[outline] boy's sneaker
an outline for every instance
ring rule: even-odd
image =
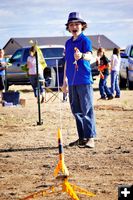
[[[79,139],[75,141],[70,143],[69,144],[70,147],[77,146],[84,146],[86,144],[87,140],[81,139]]]
[[[78,147],[86,147],[84,146],[88,143],[89,139],[88,138],[84,138],[78,145]]]
[[[88,142],[85,144],[85,147],[90,148],[94,148],[95,147],[94,138],[89,138]]]
[[[69,144],[70,147],[77,146],[79,143],[79,139],[75,141],[70,143]]]

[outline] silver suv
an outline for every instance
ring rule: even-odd
[[[42,51],[44,57],[47,64],[47,66],[44,70],[44,77],[48,86],[52,88],[57,87],[57,65],[58,63],[59,77],[60,84],[61,86],[63,81],[64,63],[64,46],[62,45],[47,45],[43,46],[39,46]],[[6,75],[6,89],[8,89],[10,85],[17,85],[30,84],[29,78],[27,74],[23,69],[23,68],[27,61],[27,56],[28,58],[29,54],[30,47],[24,47],[26,48],[21,48],[17,50],[9,60],[9,62],[11,65],[11,66],[7,68]]]
[[[131,90],[133,90],[133,44],[129,45],[128,44],[127,48],[126,48],[124,53],[121,53],[121,58],[120,73],[120,86],[121,88],[125,88],[127,87]]]

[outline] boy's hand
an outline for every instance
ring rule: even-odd
[[[82,54],[79,50],[79,49],[75,47],[74,50],[75,50],[74,57],[76,61],[77,61],[82,58]]]
[[[62,92],[64,93],[68,93],[68,89],[67,85],[63,85],[61,88]]]

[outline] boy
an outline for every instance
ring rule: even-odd
[[[92,47],[90,39],[86,37],[83,33],[83,29],[84,31],[87,27],[87,24],[81,17],[78,12],[73,12],[69,14],[68,20],[66,26],[66,30],[68,30],[72,35],[72,37],[66,42],[65,49],[65,60],[66,60],[64,72],[63,91],[67,93],[67,86],[68,84],[69,94],[69,98],[71,109],[76,121],[76,123],[78,134],[78,139],[75,141],[70,143],[69,146],[80,146],[93,148],[95,146],[94,142],[94,138],[96,135],[96,131],[94,115],[93,100],[93,90],[92,85],[93,81],[91,71],[90,63],[92,51]]]

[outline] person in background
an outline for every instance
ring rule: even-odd
[[[75,118],[78,134],[78,139],[75,141],[70,143],[69,146],[78,146],[85,147],[94,148],[95,144],[94,143],[94,139],[96,136],[96,127],[94,114],[93,97],[93,89],[92,85],[93,81],[91,71],[90,62],[92,55],[92,44],[89,38],[84,35],[83,32],[87,27],[87,23],[83,20],[78,12],[73,12],[69,14],[68,20],[66,25],[66,29],[72,34],[72,37],[66,42],[65,47],[65,61],[64,78],[62,90],[66,93],[68,86],[69,96],[69,100],[72,112]]]
[[[37,97],[37,89],[38,85],[37,81],[38,79],[36,69],[36,59],[35,57],[36,49],[33,45],[30,50],[30,56],[28,56],[27,61],[28,74],[29,76],[30,82],[32,86],[34,92],[34,96]],[[43,86],[43,82],[42,81],[44,80],[43,73],[43,69],[41,65],[40,64],[39,62],[38,64],[38,70],[39,76],[39,80],[43,80],[41,81],[40,82],[40,93],[42,97],[41,99],[41,103],[45,102],[44,101],[44,97],[45,93]]]
[[[97,61],[98,69],[100,72],[99,90],[100,92],[101,97],[100,99],[106,100],[106,98],[109,100],[113,99],[113,96],[110,90],[107,85],[107,79],[109,75],[109,69],[110,67],[109,62],[110,62],[106,56],[105,55],[105,50],[103,48],[99,48],[97,52],[97,59],[98,57]]]
[[[119,79],[120,63],[121,59],[120,58],[120,50],[118,48],[114,48],[113,50],[113,54],[111,58],[111,91],[114,96],[115,91],[116,93],[115,98],[120,98],[120,94]]]
[[[0,49],[0,102],[2,102],[2,92],[4,91],[5,87],[5,73],[6,65],[6,61],[4,57],[4,50],[2,49]]]

